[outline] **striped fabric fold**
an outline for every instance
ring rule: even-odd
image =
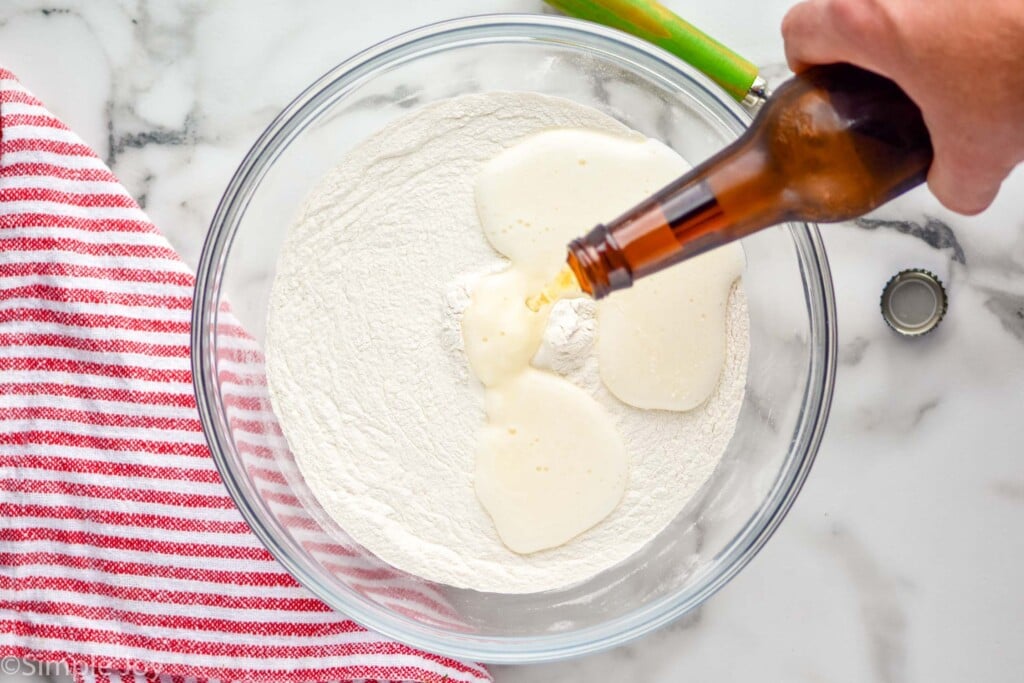
[[[101,160],[7,72],[0,68],[0,656],[67,663],[79,681],[228,681],[312,683],[316,681],[490,681],[482,666],[420,652],[366,630],[328,608],[298,584],[274,560],[248,528],[220,480],[203,437],[192,392],[188,345],[193,276]],[[391,582],[386,590],[397,601],[446,617],[441,599],[403,588],[393,572],[351,561],[343,569],[367,583],[366,592],[385,590],[373,581]],[[239,428],[278,439],[272,426],[258,418],[263,401],[242,391],[225,399]],[[291,516],[300,527],[308,518],[279,475],[256,468],[278,505],[294,506]],[[319,549],[343,558],[348,551],[339,547]]]

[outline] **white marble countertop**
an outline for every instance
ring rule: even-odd
[[[532,667],[494,669],[499,683],[546,681],[784,681],[788,683],[1010,682],[1024,677],[1024,511],[1024,172],[1017,171],[992,210],[972,220],[949,214],[922,189],[879,212],[869,224],[823,227],[838,295],[841,357],[830,428],[808,483],[782,528],[750,567],[692,617],[629,646],[580,660]],[[301,2],[77,0],[5,0],[0,7],[0,64],[10,69],[105,158],[190,264],[195,264],[214,204],[246,150],[281,107],[317,76],[354,52],[394,33],[443,18],[498,11],[541,12],[541,0],[380,0],[370,3],[312,0]],[[678,0],[667,4],[762,65],[778,65],[783,57],[777,26],[791,0],[737,0],[727,3]],[[915,265],[938,272],[950,291],[950,311],[939,331],[919,341],[901,340],[884,326],[878,312],[878,294],[890,274]]]

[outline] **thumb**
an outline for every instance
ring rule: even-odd
[[[980,161],[974,154],[961,154],[936,150],[936,156],[928,176],[928,186],[936,198],[947,208],[955,212],[966,215],[976,215],[988,208],[996,198],[1001,185],[1007,174],[998,166]]]

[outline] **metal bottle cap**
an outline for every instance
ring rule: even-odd
[[[948,299],[941,281],[931,272],[920,269],[908,269],[897,273],[886,285],[881,296],[881,307],[883,318],[892,329],[904,336],[913,337],[924,335],[938,326],[947,311]]]

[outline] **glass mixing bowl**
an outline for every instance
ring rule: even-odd
[[[321,509],[300,476],[268,406],[259,345],[264,333],[267,300],[281,241],[307,192],[350,148],[397,117],[433,101],[467,93],[491,90],[533,91],[567,98],[607,113],[640,132],[668,143],[691,163],[698,163],[743,133],[750,116],[707,78],[656,47],[611,29],[569,19],[539,16],[481,16],[424,27],[382,43],[332,69],[293,101],[259,138],[230,182],[213,220],[198,269],[193,315],[192,354],[197,401],[208,442],[228,490],[256,534],[293,577],[330,606],[370,628],[411,645],[445,655],[497,663],[535,662],[588,653],[618,645],[674,620],[707,600],[753,558],[780,523],[807,476],[825,427],[833,386],[836,346],[833,289],[825,255],[816,226],[796,223],[765,230],[743,241],[747,264],[743,282],[749,302],[751,348],[746,394],[735,433],[714,476],[669,526],[629,560],[569,589],[522,595],[485,593],[432,584],[396,570],[354,543]],[[388,273],[380,272],[381,286],[386,288]]]

